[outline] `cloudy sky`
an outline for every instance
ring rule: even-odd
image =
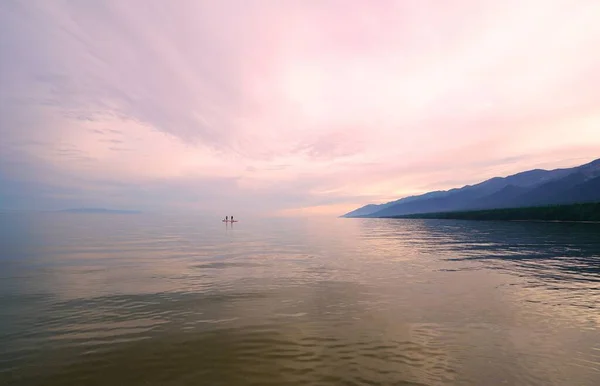
[[[19,1],[0,1],[0,209],[57,209],[86,206],[164,211],[206,211],[220,215],[257,212],[274,215],[339,214],[370,202],[380,202],[430,190],[446,189],[528,169],[575,166],[600,156],[600,2],[593,0],[319,0],[127,0]]]

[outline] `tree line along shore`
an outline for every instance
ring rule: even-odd
[[[382,218],[425,219],[449,219],[472,220],[492,220],[515,221],[567,221],[590,222],[600,222],[600,202],[588,203],[562,205],[554,205],[530,207],[494,209],[461,211],[447,212],[428,213],[388,216]]]

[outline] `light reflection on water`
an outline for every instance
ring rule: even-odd
[[[0,214],[0,384],[47,385],[83,384],[172,385],[358,384],[395,385],[598,385],[600,376],[600,226],[592,224],[517,223],[434,220],[333,219],[329,220],[245,220],[233,226],[190,217],[142,215]]]

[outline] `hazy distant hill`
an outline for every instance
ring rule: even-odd
[[[60,212],[73,213],[84,213],[105,214],[137,214],[142,212],[130,210],[115,210],[100,208],[74,208],[70,209],[61,210]]]
[[[363,207],[357,209],[344,215],[344,217],[355,217],[362,216],[374,213],[389,207],[397,204],[406,203],[427,198],[440,197],[445,196],[451,193],[451,191],[434,191],[422,195],[416,196],[411,196],[403,198],[390,202],[382,204],[369,204]]]
[[[367,205],[344,215],[344,217],[382,217],[424,213],[433,213],[457,211],[520,207],[555,204],[567,204],[585,202],[600,202],[600,158],[590,163],[577,167],[564,169],[546,170],[538,169],[527,171],[506,177],[496,177],[480,183],[446,191],[439,191],[427,193],[419,196],[413,196],[379,205]]]

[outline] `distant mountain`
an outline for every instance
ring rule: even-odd
[[[130,210],[115,210],[100,208],[74,208],[70,209],[60,210],[59,212],[71,213],[75,213],[106,214],[137,214],[142,212]]]
[[[389,207],[397,204],[406,203],[426,198],[430,198],[444,196],[450,194],[450,191],[434,191],[422,195],[416,196],[411,196],[403,198],[390,202],[382,204],[369,204],[363,207],[357,209],[344,215],[343,217],[356,217],[368,215],[382,210]]]
[[[413,196],[378,205],[371,204],[357,209],[344,215],[343,217],[384,217],[413,214],[520,207],[555,204],[567,204],[583,202],[600,202],[600,158],[590,163],[578,167],[562,169],[548,170],[536,169],[505,177],[496,177],[474,185],[470,185],[446,191],[436,191],[417,196]]]
[[[384,204],[369,204],[367,205],[352,211],[344,215],[343,217],[359,217],[369,215],[377,212],[385,208],[395,204],[398,201],[393,201],[395,202],[391,202]]]

